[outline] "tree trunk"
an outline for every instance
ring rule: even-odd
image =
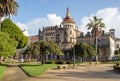
[[[43,66],[44,64],[44,54],[40,54],[42,55],[41,58],[41,62]]]
[[[0,17],[0,31],[2,31],[1,24],[2,17]]]
[[[4,57],[2,56],[0,56],[0,64],[2,64],[3,60]]]
[[[81,60],[81,62],[84,62],[84,57],[82,55]]]
[[[95,37],[95,49],[97,54],[96,55],[96,61],[98,61],[98,57],[97,46],[97,37]]]

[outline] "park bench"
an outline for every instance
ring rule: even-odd
[[[68,65],[58,65],[57,68],[60,69],[67,69],[68,67]]]

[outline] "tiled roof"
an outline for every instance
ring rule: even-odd
[[[63,23],[71,23],[75,24],[74,20],[68,16],[66,16],[63,21]]]

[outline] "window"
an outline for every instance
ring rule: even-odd
[[[70,34],[72,34],[72,31],[70,31]]]
[[[119,44],[117,44],[117,48],[119,48]]]

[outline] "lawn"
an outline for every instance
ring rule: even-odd
[[[6,68],[6,65],[2,64],[0,66],[0,80],[1,80],[3,75]]]
[[[55,64],[46,64],[42,65],[38,64],[21,64],[20,66],[24,71],[27,75],[32,76],[36,76],[44,74],[45,71],[50,68],[57,67],[57,65]]]

